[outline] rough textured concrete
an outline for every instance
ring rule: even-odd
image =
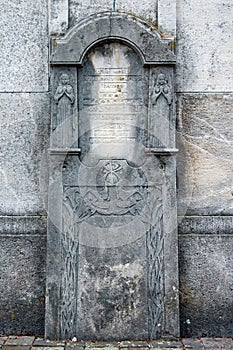
[[[2,67],[0,75],[0,91],[6,91],[10,92],[14,91],[21,92],[21,91],[30,92],[46,91],[48,88],[48,47],[47,24],[47,14],[48,8],[46,0],[26,0],[20,1],[15,0],[11,1],[1,1],[1,15],[0,25],[1,47],[1,65]]]
[[[46,240],[45,236],[39,236],[31,235],[26,237],[24,236],[17,237],[13,235],[0,235],[0,302],[1,307],[0,318],[0,334],[30,334],[43,335],[44,329],[44,310],[45,288],[45,267],[46,245]]]
[[[178,207],[181,212],[186,210],[188,215],[233,215],[233,194],[232,179],[233,165],[232,161],[233,143],[232,119],[233,97],[229,94],[222,95],[218,94],[213,95],[201,94],[189,95],[191,94],[181,94],[179,97],[179,121],[181,131],[177,134],[178,138],[180,152],[178,155],[178,181],[179,203]]]
[[[33,94],[25,93],[19,94],[4,93],[0,94],[1,108],[0,114],[1,132],[0,136],[1,148],[0,171],[2,181],[2,185],[0,189],[0,211],[1,215],[23,215],[28,214],[33,215],[45,213],[45,205],[46,197],[43,196],[43,191],[46,191],[46,158],[44,154],[46,151],[49,132],[49,98],[47,94]]]
[[[181,335],[188,336],[195,334],[199,337],[202,336],[232,336],[233,322],[232,316],[233,314],[233,307],[232,303],[233,295],[233,274],[232,270],[233,262],[232,247],[233,239],[232,235],[217,236],[205,235],[180,235],[179,240],[180,292],[180,299]]]
[[[233,90],[233,78],[232,71],[233,59],[232,52],[233,48],[232,37],[232,24],[230,19],[233,15],[233,4],[231,0],[220,1],[216,0],[209,1],[204,5],[202,0],[177,0],[177,92],[220,91],[225,92]]]

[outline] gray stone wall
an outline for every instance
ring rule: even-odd
[[[182,0],[172,1],[166,0],[150,1],[102,1],[52,0],[49,12],[47,0],[1,1],[2,12],[0,29],[1,39],[0,120],[1,124],[0,143],[1,147],[0,170],[2,181],[0,191],[0,334],[9,333],[42,335],[44,330],[44,299],[45,277],[47,165],[46,151],[49,137],[50,107],[48,82],[49,78],[48,49],[49,37],[48,28],[52,35],[63,34],[79,20],[89,14],[114,9],[129,13],[157,25],[165,37],[172,38],[177,31],[176,44],[177,63],[176,78],[178,129],[177,138],[180,151],[178,158],[178,198],[180,245],[180,256],[181,331],[183,335],[232,335],[232,301],[233,297],[232,284],[232,220],[233,214],[232,191],[232,150],[233,72],[232,27],[233,5],[231,0],[220,1]]]
[[[232,31],[230,19],[233,14],[233,4],[229,1],[209,1],[204,3],[199,0],[177,0],[177,98],[179,125],[178,137],[180,150],[178,166],[179,194],[179,215],[186,215],[185,219],[179,217],[180,251],[179,261],[180,265],[180,297],[181,331],[183,335],[231,336],[233,328],[232,319],[233,308],[232,301],[233,297],[232,284],[233,279],[232,270],[232,217],[233,213],[232,184],[233,165],[232,161],[233,133],[232,123],[233,105],[232,94],[233,88],[232,59]]]
[[[94,1],[88,0],[80,2],[79,0],[70,0],[70,25],[75,24],[80,19],[95,13],[107,11],[111,11],[115,9],[117,11],[131,14],[151,22],[155,24],[157,23],[157,0],[148,0],[143,3],[139,0],[128,1],[116,0],[102,0],[100,1],[96,0]]]
[[[43,335],[44,328],[45,258],[46,252],[46,215],[44,197],[41,193],[40,188],[46,180],[46,172],[43,167],[46,160],[44,153],[47,147],[49,126],[48,66],[48,21],[47,0],[38,1],[24,0],[19,2],[15,0],[10,2],[2,1],[1,6],[1,23],[0,27],[1,43],[0,116],[1,131],[0,136],[1,153],[0,164],[1,183],[0,194],[0,334],[7,334],[12,333],[23,334],[34,333]]]

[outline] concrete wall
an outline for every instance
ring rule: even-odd
[[[233,293],[232,257],[233,217],[232,187],[233,105],[233,58],[232,29],[233,5],[231,0],[209,0],[204,3],[200,0],[183,0],[171,1],[167,0],[129,1],[100,1],[52,0],[49,9],[47,0],[3,1],[0,31],[2,42],[1,46],[0,113],[1,130],[0,137],[1,154],[0,169],[2,181],[0,194],[0,334],[10,333],[43,335],[44,321],[45,266],[46,244],[46,205],[47,163],[46,150],[48,145],[50,116],[48,47],[49,30],[52,36],[62,35],[81,18],[93,13],[114,9],[138,16],[157,26],[164,36],[172,38],[176,35],[177,70],[177,109],[178,125],[177,140],[180,151],[178,158],[178,191],[180,262],[181,328],[183,335],[232,335]]]

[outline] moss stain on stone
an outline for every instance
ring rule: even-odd
[[[185,306],[194,302],[195,298],[193,297],[191,289],[188,286],[184,285],[180,288],[180,299],[181,303]]]

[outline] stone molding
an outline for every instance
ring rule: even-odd
[[[187,216],[183,218],[178,217],[179,224],[178,229],[178,233],[181,235],[195,234],[202,235],[226,235],[233,234],[233,216]]]
[[[75,26],[61,39],[54,39],[52,51],[51,62],[52,65],[73,65],[82,66],[84,57],[91,48],[101,42],[108,41],[120,41],[132,47],[139,55],[144,65],[153,65],[176,64],[175,55],[170,49],[169,45],[171,40],[161,38],[160,34],[154,29],[141,20],[130,15],[121,13],[104,12],[102,13],[93,15],[81,21]]]
[[[0,235],[46,235],[47,231],[47,216],[0,216]]]

